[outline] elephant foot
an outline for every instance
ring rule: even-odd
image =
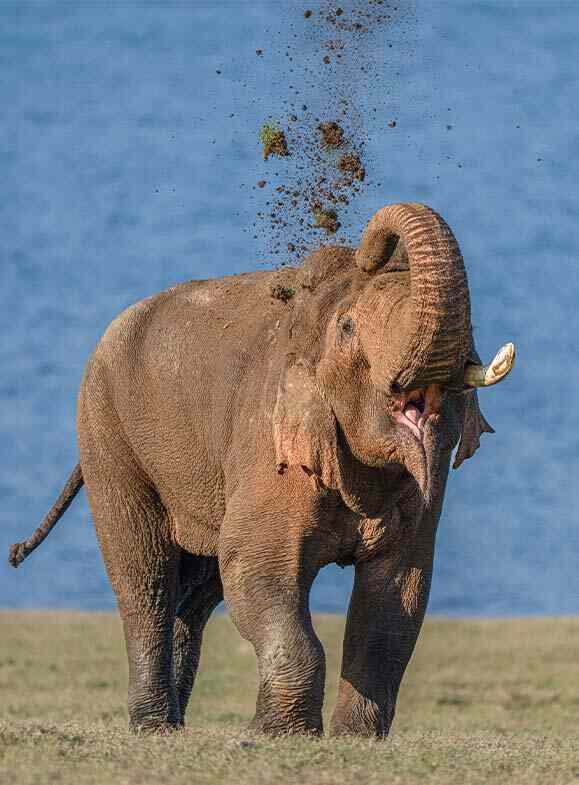
[[[273,719],[256,717],[249,725],[248,730],[253,733],[262,734],[273,737],[295,735],[318,737],[323,736],[323,727],[321,723],[293,720],[284,722],[278,718]]]
[[[133,705],[129,711],[129,731],[138,735],[168,735],[184,729],[184,722],[175,701],[171,700],[171,705],[167,706],[165,700],[160,699],[158,703],[149,700],[145,702],[141,700],[137,705]]]
[[[330,730],[330,736],[354,736],[366,738],[383,739],[388,736],[393,717],[393,712],[385,711],[373,700],[366,698],[358,698],[356,701],[346,706],[338,706],[333,715]]]
[[[255,715],[249,727],[252,732],[264,734],[270,736],[300,735],[313,736],[323,736],[323,727],[321,712],[312,712],[311,706],[303,705],[299,708],[294,705],[291,711],[284,711],[277,700],[274,705],[265,706],[258,701]]]
[[[389,732],[379,725],[373,726],[365,724],[343,723],[332,723],[330,730],[330,736],[335,737],[354,736],[360,738],[366,738],[380,740],[387,738]]]
[[[140,721],[130,720],[129,725],[129,731],[136,735],[157,735],[164,736],[183,731],[184,729],[184,722],[173,722],[150,720],[144,720]]]

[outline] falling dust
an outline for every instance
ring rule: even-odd
[[[289,15],[288,44],[273,53],[282,64],[283,83],[279,88],[287,91],[288,97],[283,103],[288,111],[285,116],[266,116],[259,133],[264,162],[262,178],[256,181],[254,188],[262,189],[266,197],[263,209],[258,211],[253,230],[263,234],[270,255],[278,257],[278,263],[285,264],[288,259],[296,261],[325,238],[344,243],[347,237],[334,237],[341,228],[348,228],[341,216],[352,218],[352,206],[356,199],[371,182],[367,177],[368,162],[365,157],[368,140],[367,112],[386,114],[387,105],[368,107],[369,86],[375,89],[384,78],[384,59],[390,30],[401,25],[412,13],[409,4],[384,0],[355,0],[348,4],[323,1],[304,8],[294,5]],[[384,115],[384,130],[397,128],[396,118]],[[265,42],[255,53],[261,60],[267,50]],[[384,97],[389,90],[384,86]]]

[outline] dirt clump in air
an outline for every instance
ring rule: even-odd
[[[323,145],[327,147],[340,147],[344,141],[344,130],[335,122],[327,122],[319,124],[318,128],[321,133]]]
[[[336,210],[332,208],[324,208],[321,203],[316,201],[312,206],[312,211],[315,221],[315,226],[325,230],[327,235],[332,235],[337,232],[341,225],[338,220],[338,216]]]
[[[354,153],[349,153],[343,155],[338,162],[338,167],[340,171],[347,175],[350,175],[354,178],[360,181],[364,181],[365,177],[365,169],[358,155]]]
[[[285,157],[289,155],[285,133],[281,128],[265,123],[260,130],[260,140],[263,146],[263,155],[264,161],[268,159],[270,155]]]

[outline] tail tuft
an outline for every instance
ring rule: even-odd
[[[29,553],[29,551],[26,546],[26,542],[14,543],[10,548],[9,555],[9,562],[12,567],[16,568],[25,560]]]
[[[16,568],[26,559],[26,557],[40,545],[66,510],[84,483],[80,464],[77,464],[66,483],[61,493],[41,524],[27,540],[11,546],[9,554],[9,564]]]

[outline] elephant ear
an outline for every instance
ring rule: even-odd
[[[273,420],[277,471],[283,473],[289,466],[301,466],[309,475],[313,475],[327,488],[338,488],[337,436],[336,423],[331,407],[324,398],[317,384],[314,371],[309,362],[290,356],[280,380]]]
[[[467,459],[473,456],[480,445],[480,437],[481,433],[496,433],[492,427],[483,416],[479,406],[477,391],[473,390],[464,394],[464,408],[462,430],[459,444],[452,467],[456,469]],[[479,364],[481,363],[480,358],[473,345],[469,359],[469,361]]]

